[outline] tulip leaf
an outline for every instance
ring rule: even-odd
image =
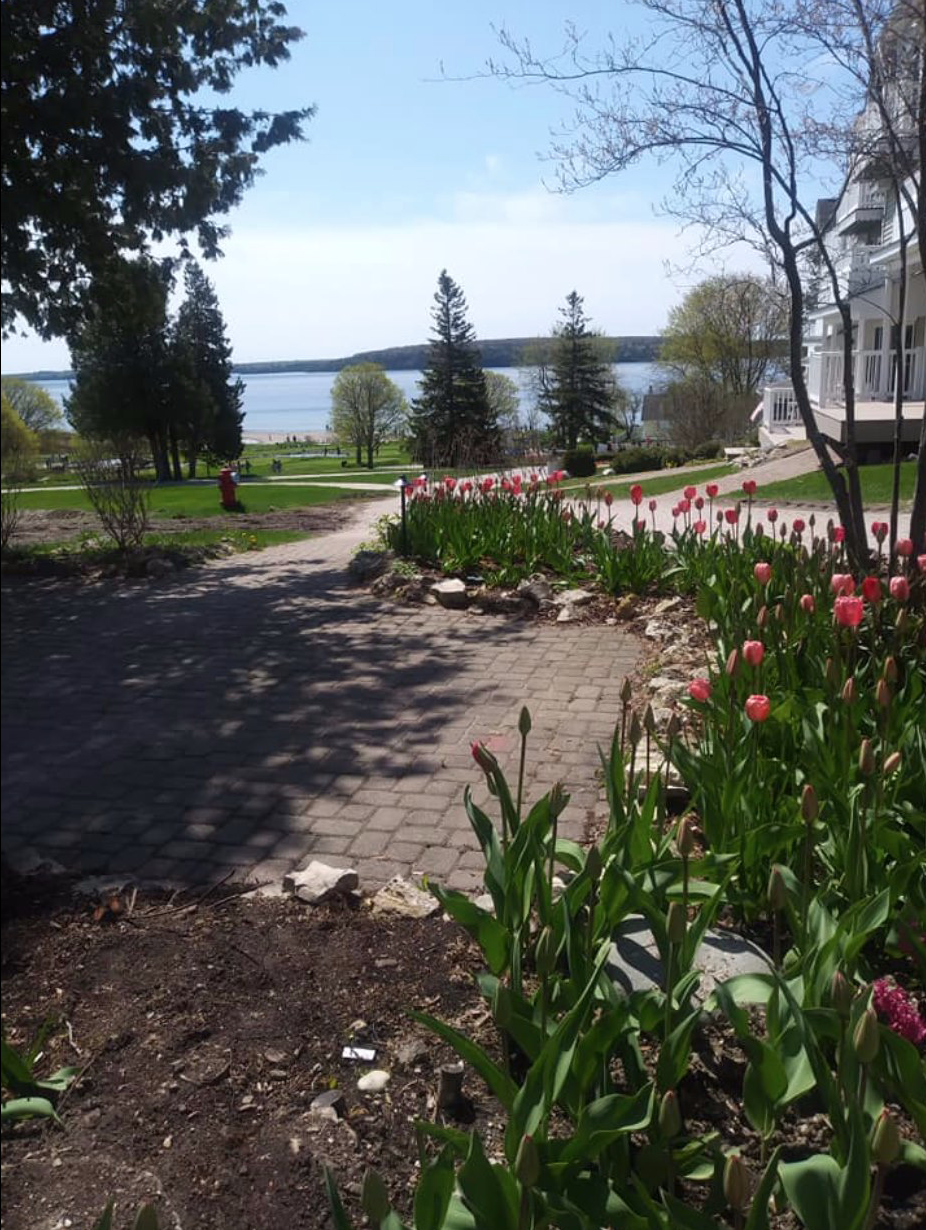
[[[511,1079],[489,1056],[482,1048],[452,1027],[427,1014],[413,1011],[408,1015],[448,1042],[464,1061],[470,1064],[484,1080],[491,1091],[509,1112],[518,1093],[517,1087]]]
[[[485,1156],[478,1134],[474,1130],[471,1134],[469,1152],[458,1174],[459,1189],[465,1204],[474,1214],[477,1226],[486,1230],[518,1230],[518,1212],[519,1196],[517,1182],[505,1167],[490,1164]]]
[[[414,1199],[414,1220],[415,1230],[443,1230],[446,1215],[454,1189],[455,1181],[453,1147],[448,1144],[441,1151],[436,1159],[424,1169],[418,1182]]]

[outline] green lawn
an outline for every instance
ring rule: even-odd
[[[727,464],[706,465],[695,472],[679,473],[669,470],[652,477],[638,480],[631,475],[620,481],[610,478],[603,482],[599,480],[591,482],[593,492],[608,491],[617,499],[629,498],[630,488],[639,481],[647,498],[671,492],[681,492],[685,486],[694,485],[701,488],[705,482],[728,475],[734,471],[734,467]],[[585,483],[570,484],[570,489],[584,489]]]
[[[823,472],[818,470],[795,478],[762,486],[756,494],[764,500],[782,500],[819,502],[832,500],[832,493]],[[869,505],[882,505],[890,503],[893,468],[889,463],[859,467],[864,502]],[[902,462],[900,478],[900,495],[902,500],[912,500],[915,477],[915,461]]]
[[[314,484],[302,486],[262,483],[251,485],[244,482],[238,490],[244,513],[257,513],[333,502],[341,499],[362,497],[364,493],[349,492]],[[152,516],[158,518],[202,517],[215,515],[236,518],[241,513],[224,513],[220,505],[217,485],[210,483],[203,485],[180,485],[153,489],[150,510]],[[89,502],[83,490],[62,490],[53,488],[40,492],[22,492],[19,505],[25,509],[49,509],[70,508],[90,510]],[[369,498],[378,498],[370,492]]]

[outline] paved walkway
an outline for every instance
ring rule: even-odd
[[[619,711],[618,688],[638,657],[638,644],[618,628],[544,625],[438,609],[397,607],[345,586],[345,562],[383,507],[360,507],[350,530],[216,562],[183,579],[133,585],[9,582],[3,583],[2,846],[12,857],[31,849],[69,868],[196,883],[232,872],[273,880],[312,856],[356,865],[367,888],[398,872],[427,875],[466,890],[478,885],[481,862],[461,802],[466,783],[484,800],[486,791],[469,751],[471,740],[484,738],[514,773],[517,757],[516,724],[521,705],[527,703],[534,719],[528,777],[530,798],[561,778],[572,793],[563,833],[580,838],[597,804],[597,745],[608,741]]]

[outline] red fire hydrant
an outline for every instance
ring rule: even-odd
[[[225,466],[218,473],[218,483],[220,490],[220,499],[222,507],[227,510],[233,510],[237,507],[236,478],[229,466]]]

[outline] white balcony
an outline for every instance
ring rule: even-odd
[[[855,401],[892,401],[895,394],[897,371],[896,357],[892,351],[878,350],[854,351],[852,355]],[[841,406],[845,403],[844,355],[842,351],[821,350],[810,354],[808,368],[808,387],[812,402],[821,407]],[[905,400],[923,399],[926,373],[926,355],[922,346],[905,350],[903,362],[902,391]]]
[[[878,185],[867,181],[857,181],[848,188],[840,204],[835,221],[835,229],[838,234],[846,235],[870,231],[879,228],[884,215],[885,201],[885,193]]]

